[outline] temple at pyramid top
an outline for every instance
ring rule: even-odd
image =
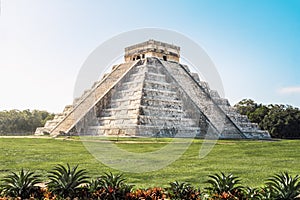
[[[125,54],[124,59],[125,57],[125,62],[133,61],[146,58],[149,57],[155,57],[161,59],[165,61],[172,61],[179,62],[180,54],[180,47],[170,44],[150,39],[148,41],[133,45],[125,48]]]
[[[99,80],[79,98],[74,100],[73,104],[66,106],[63,112],[55,116],[53,120],[46,121],[45,126],[37,129],[35,134],[48,134],[55,136],[62,134],[93,135],[111,135],[163,137],[198,137],[217,136],[223,138],[270,138],[269,132],[261,130],[258,125],[250,122],[247,116],[241,115],[230,105],[228,100],[219,96],[218,92],[209,88],[209,83],[201,81],[197,73],[192,73],[188,66],[180,63],[180,47],[170,44],[153,40],[148,41],[130,46],[125,49],[125,62],[112,67],[111,72],[105,75]]]

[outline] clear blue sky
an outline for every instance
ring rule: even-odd
[[[200,45],[204,49],[214,62],[222,79],[226,96],[232,105],[244,98],[250,98],[260,103],[281,103],[300,107],[300,1],[253,0],[249,1],[227,0],[197,0],[193,1],[157,0],[148,1],[122,0],[117,1],[79,0],[0,0],[1,7],[0,26],[0,110],[11,109],[43,109],[54,112],[60,112],[66,104],[70,104],[73,100],[73,91],[76,77],[82,64],[91,52],[100,44],[113,36],[125,31],[147,27],[155,27],[173,30],[177,31],[189,37]]]

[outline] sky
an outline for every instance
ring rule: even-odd
[[[226,97],[232,105],[245,98],[249,98],[263,104],[278,103],[300,107],[300,1],[252,0],[191,0],[187,1],[179,0],[154,0],[150,1],[132,0],[34,0],[0,0],[0,110],[22,109],[38,109],[53,112],[61,112],[66,104],[72,104],[75,81],[82,65],[93,50],[112,37],[124,32],[142,28],[153,27],[177,31],[191,39],[202,47],[214,63],[221,77]]]

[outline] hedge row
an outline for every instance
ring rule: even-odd
[[[226,199],[231,200],[235,199],[244,200],[279,200],[300,199],[300,187],[299,176],[292,176],[285,172],[274,175],[267,179],[264,186],[259,188],[252,188],[242,185],[239,178],[231,174],[220,173],[208,176],[207,187],[200,189],[188,183],[175,181],[169,184],[169,187],[163,188],[159,187],[144,189],[133,189],[135,186],[127,184],[125,179],[122,174],[115,175],[111,173],[107,173],[95,179],[90,180],[85,169],[79,169],[77,165],[71,168],[68,163],[66,166],[60,165],[55,166],[47,175],[49,181],[43,183],[40,176],[33,172],[22,170],[18,173],[12,172],[3,178],[0,185],[0,200],[25,199],[57,200],[66,199],[107,200],[154,200],[163,199],[186,200],[211,200]]]

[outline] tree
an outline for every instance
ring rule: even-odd
[[[55,114],[51,114],[46,111],[32,110],[34,111],[26,110],[21,111],[17,110],[11,110],[9,111],[0,111],[0,135],[7,134],[26,134],[33,133],[36,129],[37,127],[44,126],[45,122],[50,119],[53,119],[54,115]]]
[[[268,113],[263,120],[261,124],[263,128],[269,131],[272,137],[281,138],[300,138],[300,112],[298,108],[293,108],[292,106],[276,105],[270,105],[270,109]]]
[[[300,112],[299,108],[296,108],[289,105],[272,104],[268,105],[257,104],[253,100],[249,99],[244,99],[238,103],[234,106],[238,111],[241,115],[247,115],[250,121],[259,125],[263,130],[268,130],[272,137],[277,138],[300,138]]]
[[[242,100],[235,105],[233,106],[237,109],[239,113],[243,115],[247,115],[248,116],[249,114],[254,112],[258,106],[253,100],[249,99],[244,99]]]
[[[248,114],[249,120],[252,122],[259,124],[260,127],[261,125],[261,123],[264,118],[268,113],[270,109],[266,106],[261,104],[259,104],[256,109],[252,112]]]

